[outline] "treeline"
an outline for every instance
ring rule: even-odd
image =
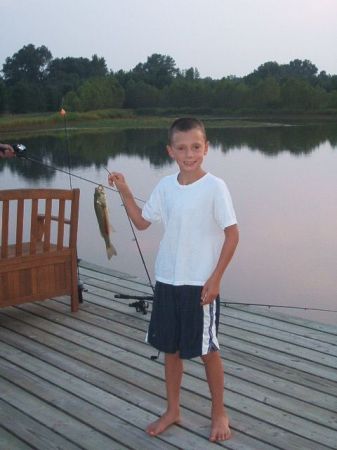
[[[122,108],[142,109],[155,112],[158,108],[191,108],[211,113],[216,111],[231,112],[279,111],[294,112],[311,111],[316,112],[337,110],[337,75],[330,75],[323,71],[319,72],[317,67],[309,61],[296,59],[286,64],[267,62],[245,77],[228,76],[221,79],[201,78],[197,68],[191,68],[184,70],[177,68],[173,58],[166,55],[154,54],[148,57],[146,63],[139,63],[130,71],[120,70],[116,72],[109,71],[104,58],[94,55],[91,59],[79,57],[54,58],[46,46],[37,47],[29,44],[7,59],[3,65],[0,80],[0,113],[8,112],[13,113],[40,112],[56,111],[62,106],[71,111],[85,111],[101,109]]]

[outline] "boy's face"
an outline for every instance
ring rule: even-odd
[[[201,170],[201,166],[204,157],[208,151],[208,144],[202,131],[198,127],[185,132],[181,131],[176,131],[173,135],[171,143],[167,146],[167,150],[171,158],[176,161],[182,173],[197,173]]]

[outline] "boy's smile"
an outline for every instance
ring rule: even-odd
[[[202,177],[205,173],[201,166],[204,158],[208,151],[208,144],[202,131],[198,128],[195,128],[188,131],[176,131],[173,136],[171,145],[168,145],[167,150],[172,159],[176,161],[180,170],[180,181],[183,184],[191,183]]]

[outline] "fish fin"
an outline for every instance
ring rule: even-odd
[[[110,245],[106,247],[107,252],[107,256],[109,260],[110,260],[113,255],[117,255],[117,252],[115,248],[111,243]]]

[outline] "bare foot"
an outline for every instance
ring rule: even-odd
[[[152,423],[146,428],[146,432],[151,436],[156,436],[163,432],[164,431],[170,426],[173,424],[177,424],[180,423],[180,418],[179,413],[177,414],[171,413],[167,411],[159,418],[159,419]]]
[[[227,415],[222,415],[224,416],[217,417],[212,419],[212,423],[211,432],[209,439],[210,441],[214,442],[218,441],[222,441],[230,439],[231,435],[231,431],[229,427],[229,420]]]

